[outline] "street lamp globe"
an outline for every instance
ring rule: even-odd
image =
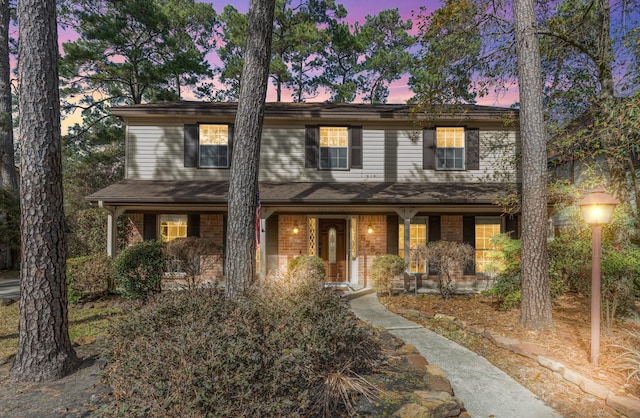
[[[608,224],[610,221],[614,210],[619,201],[607,193],[602,188],[598,187],[594,189],[577,204],[580,207],[582,216],[585,222],[590,225],[601,225]]]

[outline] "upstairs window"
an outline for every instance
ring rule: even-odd
[[[207,168],[222,168],[229,167],[229,129],[228,125],[222,124],[201,124],[199,127],[199,166]]]
[[[348,154],[349,144],[347,127],[320,127],[319,134],[320,132],[320,169],[348,169]]]
[[[464,128],[456,127],[441,127],[436,129],[436,169],[445,170],[464,170],[465,142],[465,132]]]

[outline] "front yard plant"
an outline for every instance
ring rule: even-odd
[[[242,299],[228,300],[215,289],[196,289],[165,293],[151,297],[146,304],[111,329],[109,354],[112,360],[105,371],[105,379],[113,388],[116,399],[111,408],[129,416],[332,416],[349,414],[358,391],[371,390],[358,376],[370,370],[380,357],[380,348],[370,331],[359,326],[353,314],[333,291],[319,286],[316,277],[290,275],[266,279],[256,283]]]
[[[393,292],[394,284],[394,279],[403,274],[406,268],[407,264],[404,259],[396,255],[389,254],[377,257],[376,257],[373,262],[371,270],[371,275],[374,282],[374,289],[378,292],[384,292],[391,296]]]
[[[161,281],[164,275],[165,259],[162,242],[157,240],[150,240],[138,243],[126,248],[114,259],[113,272],[116,282],[125,297],[132,299],[137,299],[146,300],[151,294],[160,292],[161,288]]]

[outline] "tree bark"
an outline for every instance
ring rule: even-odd
[[[10,77],[9,48],[9,35],[10,7],[9,0],[0,0],[0,112],[0,187],[17,191],[18,185],[14,155],[14,145],[12,115],[12,95]]]
[[[21,226],[22,230],[21,291],[18,349],[11,371],[12,378],[27,381],[55,380],[74,370],[79,362],[71,345],[68,329],[67,294],[65,275],[65,253],[60,130],[60,106],[58,86],[58,53],[55,0],[21,0],[18,5],[19,45],[19,117],[21,132]]]
[[[543,92],[539,46],[535,26],[534,0],[514,0],[514,19],[518,64],[518,75],[520,95],[520,129],[523,152],[522,158],[523,170],[522,212],[523,216],[522,235],[522,292],[520,321],[526,328],[539,329],[553,326],[551,311],[547,247],[547,211],[546,194],[547,164],[545,124],[543,114]]]
[[[232,158],[228,208],[229,218],[226,251],[227,268],[226,281],[226,296],[232,298],[240,296],[254,280],[256,261],[256,210],[258,186],[260,144],[269,70],[275,0],[251,0],[248,22],[249,31],[247,37],[246,52],[242,75],[238,108],[235,123],[235,133]]]

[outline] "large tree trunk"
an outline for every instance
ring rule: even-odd
[[[255,273],[256,247],[256,210],[258,186],[260,143],[269,69],[275,0],[252,0],[249,11],[247,43],[236,119],[228,207],[229,218],[226,251],[227,268],[226,281],[226,297],[234,298],[242,294],[253,281]]]
[[[522,172],[523,180],[522,203],[523,220],[522,231],[522,292],[520,321],[526,328],[539,329],[552,326],[547,247],[547,217],[546,186],[547,164],[545,123],[543,115],[542,84],[539,46],[535,28],[534,0],[515,0],[514,5],[514,17],[518,64],[518,74],[521,106],[520,113],[520,129],[523,148],[523,168]]]
[[[79,362],[71,345],[68,330],[67,293],[65,278],[65,254],[60,131],[60,106],[58,86],[58,53],[55,0],[20,0],[18,6],[19,42],[19,93],[21,140],[21,221],[22,235],[21,292],[18,349],[11,371],[11,376],[16,379],[27,381],[55,380],[75,369]]]
[[[12,115],[12,95],[10,79],[9,48],[9,33],[10,9],[9,0],[0,0],[0,188],[4,188],[14,190],[18,190],[18,184],[14,159],[14,145]]]

